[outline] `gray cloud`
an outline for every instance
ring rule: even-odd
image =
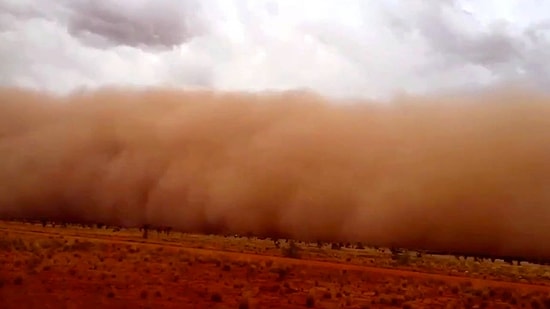
[[[527,47],[524,56],[524,62],[521,64],[520,69],[527,79],[532,80],[540,88],[546,89],[550,83],[550,62],[548,61],[550,58],[550,17],[548,20],[535,24],[527,28],[524,33],[528,41]]]
[[[550,68],[544,59],[549,59],[550,36],[548,31],[550,19],[530,26],[525,29],[519,29],[504,19],[492,21],[488,25],[484,25],[469,12],[465,11],[458,5],[458,1],[440,2],[437,6],[413,1],[413,6],[417,6],[414,15],[399,15],[387,12],[390,21],[388,24],[396,35],[402,37],[404,33],[420,35],[427,43],[430,49],[429,54],[432,60],[427,67],[422,68],[424,74],[433,71],[437,73],[454,68],[465,68],[469,66],[483,68],[492,76],[492,80],[499,82],[520,81],[524,83],[541,86],[546,85],[550,82]],[[479,84],[475,82],[470,87],[476,88]]]
[[[102,44],[125,45],[139,47],[173,47],[183,43],[205,30],[205,25],[201,19],[201,7],[199,1],[191,0],[178,1],[174,0],[142,1],[118,1],[96,0],[68,1],[72,13],[68,21],[68,32],[89,44]]]
[[[505,24],[496,24],[488,30],[484,30],[473,32],[469,32],[462,29],[455,23],[453,26],[451,14],[455,14],[459,18],[466,19],[470,19],[469,22],[476,23],[469,14],[467,14],[455,6],[448,6],[444,8],[434,7],[426,10],[416,18],[415,26],[426,39],[434,50],[445,55],[451,60],[482,65],[488,67],[492,67],[499,64],[517,61],[523,47],[522,42],[508,33]],[[448,12],[451,10],[455,12]]]
[[[285,1],[205,0],[117,0],[66,0],[52,1],[30,0],[0,0],[0,84],[13,84],[64,91],[83,86],[93,87],[108,84],[196,86],[233,90],[248,90],[306,88],[333,96],[386,97],[394,92],[421,93],[449,91],[470,91],[500,83],[519,82],[544,88],[550,81],[550,15],[546,20],[534,0],[526,0],[520,12],[504,21],[505,11],[487,4],[469,3],[475,7],[465,7],[464,1],[424,1],[372,2],[349,0],[342,4],[335,1],[305,1],[299,8]]]

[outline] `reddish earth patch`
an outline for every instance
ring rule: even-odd
[[[499,264],[463,262],[450,258],[421,257],[390,268],[389,257],[373,250],[344,250],[334,251],[301,244],[298,259],[281,256],[281,251],[266,241],[191,235],[153,236],[146,240],[141,239],[137,231],[123,231],[117,234],[107,230],[72,228],[53,228],[19,223],[5,222],[0,224],[0,308],[250,308],[529,308],[550,308],[550,287],[540,284],[549,283],[542,274],[548,273],[549,267],[527,265],[510,267]],[[445,267],[452,268],[453,276],[445,274]]]

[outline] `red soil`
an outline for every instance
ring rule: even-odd
[[[342,250],[334,253],[329,249],[316,249],[301,243],[300,259],[283,257],[273,245],[266,241],[191,235],[157,236],[152,234],[149,240],[141,239],[137,231],[112,232],[77,228],[55,228],[17,223],[0,223],[0,308],[258,308],[410,308],[550,308],[550,289],[547,278],[541,275],[549,272],[549,267],[526,265],[505,267],[497,263],[463,263],[452,258],[440,259],[422,257],[397,267],[408,269],[384,268],[388,256],[367,250],[359,255],[357,250]],[[454,276],[443,274],[440,269],[454,264]],[[435,265],[432,270],[426,268],[422,261]],[[476,271],[466,272],[464,267],[476,267]],[[522,274],[523,278],[519,281],[513,273]]]

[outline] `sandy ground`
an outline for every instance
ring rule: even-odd
[[[550,308],[550,267],[529,264],[509,265],[501,261],[492,262],[442,256],[406,254],[393,259],[391,253],[381,250],[344,248],[336,251],[327,246],[320,248],[315,244],[298,243],[294,256],[289,258],[288,243],[282,242],[279,249],[269,240],[173,233],[169,235],[151,232],[148,239],[143,239],[138,230],[120,230],[74,227],[56,227],[14,222],[0,222],[0,308],[252,308],[544,308]]]

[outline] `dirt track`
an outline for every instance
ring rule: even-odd
[[[458,308],[478,306],[489,308],[512,308],[523,305],[527,308],[550,306],[550,287],[538,284],[440,274],[427,272],[358,265],[345,261],[325,261],[275,256],[268,251],[260,254],[252,252],[232,252],[222,246],[223,237],[201,243],[206,249],[197,248],[187,240],[177,241],[177,237],[166,240],[154,236],[144,241],[134,233],[110,233],[106,231],[55,228],[15,223],[2,223],[0,227],[3,243],[1,250],[7,252],[0,263],[2,286],[0,290],[0,308],[90,308],[94,307],[117,308],[127,307],[142,308],[246,308],[245,304],[253,308],[304,308],[312,303],[315,308],[381,308],[385,307],[406,308],[445,308],[454,306]]]

